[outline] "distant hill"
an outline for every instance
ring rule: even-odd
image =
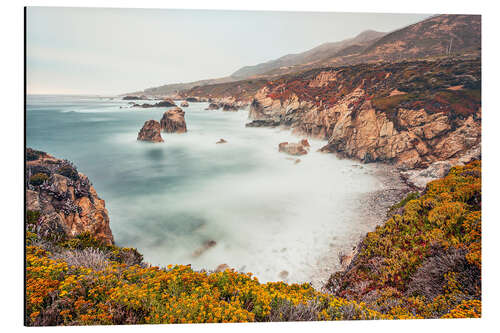
[[[175,95],[181,92],[209,85],[229,84],[233,82],[248,79],[271,79],[287,74],[304,71],[315,68],[341,66],[384,61],[392,62],[396,61],[453,56],[473,55],[478,56],[481,52],[481,15],[438,15],[389,33],[378,32],[371,30],[365,31],[353,38],[337,42],[326,43],[302,53],[286,55],[280,58],[252,66],[246,66],[238,70],[228,77],[185,83],[170,84],[144,90],[135,94],[160,95]],[[204,93],[212,89],[203,89]],[[223,86],[219,86],[216,90],[218,90]]]
[[[289,54],[274,60],[252,66],[246,66],[238,70],[230,76],[239,79],[266,73],[267,72],[284,67],[314,63],[336,56],[337,53],[348,50],[355,50],[362,49],[378,39],[385,35],[385,33],[371,30],[367,30],[352,38],[336,42],[325,43],[319,46],[302,53],[294,54]]]

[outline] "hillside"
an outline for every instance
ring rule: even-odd
[[[438,15],[417,23],[383,35],[379,33],[369,33],[364,39],[362,34],[356,37],[352,42],[348,41],[338,48],[333,47],[334,52],[319,53],[320,57],[314,53],[308,57],[300,58],[291,66],[280,65],[273,68],[263,64],[252,67],[251,75],[273,77],[314,68],[330,66],[339,66],[386,61],[398,61],[447,56],[462,56],[467,54],[480,55],[481,51],[481,17],[477,15]]]
[[[320,62],[326,59],[342,54],[349,54],[359,49],[362,49],[374,41],[385,35],[385,33],[371,30],[367,30],[359,34],[353,38],[351,38],[337,42],[324,43],[324,44],[302,53],[286,55],[275,60],[273,60],[253,66],[246,66],[231,74],[231,77],[238,78],[245,78],[258,75],[263,74],[282,67],[301,65]]]

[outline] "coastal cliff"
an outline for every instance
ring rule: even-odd
[[[97,194],[89,179],[83,174],[78,172],[75,166],[68,161],[56,158],[46,153],[29,148],[27,148],[26,154],[27,158],[26,167],[26,209],[33,218],[33,226],[38,232],[56,237],[73,237],[86,232],[91,234],[97,239],[109,245],[113,244],[113,236],[109,224],[109,218],[105,203]]]
[[[481,72],[479,59],[444,59],[434,60],[360,65],[334,68],[323,68],[286,76],[269,82],[256,93],[250,105],[249,118],[253,121],[248,126],[284,126],[299,135],[305,135],[329,141],[320,151],[334,152],[342,156],[368,162],[381,162],[392,163],[399,167],[408,169],[429,167],[433,162],[455,159],[472,151],[477,151],[481,140]]]

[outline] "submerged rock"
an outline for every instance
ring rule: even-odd
[[[209,249],[217,245],[216,241],[212,240],[210,240],[203,243],[202,247],[201,247],[193,252],[193,257],[198,257],[200,256]]]
[[[149,120],[145,122],[138,135],[137,140],[143,141],[154,142],[164,142],[164,141],[161,136],[161,127],[159,122],[154,120]]]
[[[254,120],[251,122],[244,125],[247,127],[276,127],[280,125],[280,123],[281,122],[270,119],[265,119],[261,120]]]
[[[283,142],[279,144],[279,152],[283,152],[288,154],[291,155],[304,155],[308,153],[306,146],[305,146],[301,143],[293,143]]]
[[[183,133],[187,132],[186,124],[184,116],[185,112],[181,108],[177,107],[169,110],[164,113],[162,118],[160,122],[161,130],[168,133]]]

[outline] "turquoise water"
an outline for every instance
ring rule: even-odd
[[[197,269],[214,269],[222,263],[240,270],[253,272],[261,281],[284,279],[291,282],[306,282],[324,278],[338,263],[330,262],[340,250],[351,247],[369,227],[358,216],[361,195],[381,187],[377,179],[355,162],[316,152],[325,142],[310,140],[313,149],[297,164],[288,156],[278,152],[277,145],[283,141],[299,141],[287,131],[261,128],[245,128],[247,111],[231,112],[205,111],[206,103],[192,103],[185,109],[188,132],[184,134],[161,134],[166,142],[154,144],[136,141],[137,133],[145,121],[151,119],[159,120],[166,108],[144,109],[130,108],[126,101],[74,96],[27,96],[27,146],[47,152],[59,158],[69,159],[90,178],[99,195],[106,202],[116,243],[121,246],[138,248],[148,262],[163,266],[170,264],[190,264]],[[198,256],[193,253],[212,240],[217,244]],[[221,138],[228,140],[227,144],[214,144]]]

